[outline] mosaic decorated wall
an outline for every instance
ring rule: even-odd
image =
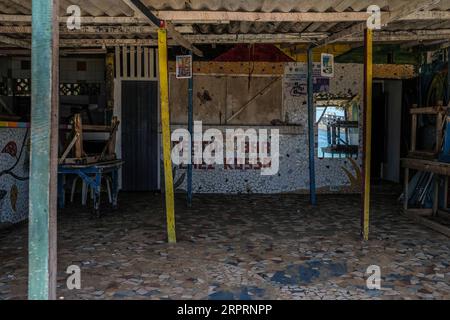
[[[27,128],[0,128],[0,227],[19,222],[28,218],[28,191],[29,169],[29,132]]]
[[[293,84],[288,75],[291,69],[296,67],[305,68],[303,63],[286,63],[282,88],[283,114],[285,123],[266,128],[280,129],[280,161],[278,174],[271,176],[265,176],[261,175],[260,169],[250,166],[245,167],[217,165],[210,166],[204,165],[194,167],[193,174],[193,189],[195,193],[284,193],[293,192],[304,193],[308,192],[309,183],[308,146],[307,123],[307,98],[305,92],[302,88],[292,88]],[[361,177],[361,138],[359,152],[357,158],[327,158],[319,159],[316,151],[316,181],[317,191],[322,193],[343,192],[359,192]],[[363,94],[363,64],[336,64],[334,77],[326,81],[319,77],[315,77],[315,91],[324,90],[334,94],[342,93]],[[181,191],[186,190],[186,169],[182,166],[174,168],[174,181],[176,190]],[[317,145],[318,132],[316,126],[315,131],[316,149]],[[224,130],[227,125],[213,127]],[[362,117],[360,111],[360,125]],[[177,126],[172,126],[173,131]]]

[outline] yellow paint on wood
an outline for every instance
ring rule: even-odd
[[[364,154],[364,194],[363,217],[363,234],[364,240],[368,241],[369,235],[370,200],[370,186],[371,182],[370,178],[371,166],[371,147],[372,125],[372,97],[373,59],[373,31],[366,28],[365,33],[365,77],[364,87],[365,91],[365,128],[364,137],[365,141],[364,146],[365,147]]]
[[[286,63],[282,62],[227,62],[205,61],[194,61],[193,66],[193,70],[194,74],[227,75],[247,75],[250,73],[253,75],[283,75]],[[384,79],[411,79],[417,76],[417,74],[413,65],[376,64],[373,64],[373,78]],[[169,61],[168,64],[170,73],[175,73],[175,61]],[[317,62],[320,62],[320,53],[317,56]]]
[[[351,50],[353,48],[347,44],[331,44],[324,46],[313,49],[313,62],[320,62],[322,53],[327,53],[335,55],[333,56],[338,56],[343,54]],[[278,44],[278,48],[285,54],[290,57],[297,62],[302,62],[307,63],[307,56],[306,52],[308,44],[300,44],[287,48],[282,48]]]
[[[411,79],[417,76],[417,73],[415,69],[414,65],[407,65],[385,64],[373,64],[373,78],[384,79]]]
[[[227,62],[205,61],[195,61],[193,64],[193,72],[196,74],[246,74],[246,75],[250,73],[254,75],[283,75],[284,71],[284,62]],[[169,62],[169,72],[174,73],[175,71],[175,62]]]
[[[169,107],[169,95],[168,72],[167,49],[167,30],[163,28],[158,28],[158,53],[159,75],[161,110],[161,120],[162,134],[163,154],[165,185],[165,199],[166,205],[167,227],[168,239],[169,243],[176,243],[174,201],[173,178],[172,174],[171,151],[171,141]]]

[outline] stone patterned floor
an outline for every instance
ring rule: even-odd
[[[89,210],[73,204],[59,214],[58,253],[58,296],[65,299],[450,299],[450,239],[414,223],[400,214],[400,207],[394,194],[375,195],[373,201],[371,232],[371,240],[365,244],[359,237],[360,196],[346,195],[342,196],[320,195],[318,208],[309,206],[307,196],[289,195],[196,196],[192,208],[186,208],[183,195],[177,195],[177,245],[168,245],[165,241],[165,221],[161,195],[137,193],[120,195],[120,210],[107,213],[100,219],[90,219]],[[27,225],[23,224],[12,229],[0,230],[0,299],[15,299],[26,298],[27,268]],[[72,264],[80,265],[82,274],[82,290],[67,290],[65,269]],[[365,287],[367,266],[375,264],[382,268],[382,290],[370,290]]]

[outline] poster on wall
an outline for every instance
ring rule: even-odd
[[[289,92],[290,96],[296,97],[303,96],[307,96],[307,65],[303,63],[292,63],[285,66],[284,79],[284,85]],[[329,92],[329,85],[330,81],[328,77],[321,77],[321,63],[313,63],[313,90],[315,93],[320,92]]]
[[[181,56],[176,56],[176,78],[178,79],[182,79],[191,78],[192,76],[192,56],[190,55],[179,55]]]
[[[329,78],[334,77],[334,57],[332,54],[322,53],[321,56],[321,76]]]
[[[307,66],[304,64],[292,64],[285,68],[284,78],[285,86],[288,88],[290,95],[295,97],[305,95],[307,94]]]

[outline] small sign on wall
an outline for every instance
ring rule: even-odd
[[[176,56],[176,78],[179,79],[191,78],[192,76],[192,56],[190,55],[179,55],[181,56]]]
[[[334,57],[332,54],[322,53],[321,56],[321,76],[323,77],[327,77],[329,78],[334,77]]]

